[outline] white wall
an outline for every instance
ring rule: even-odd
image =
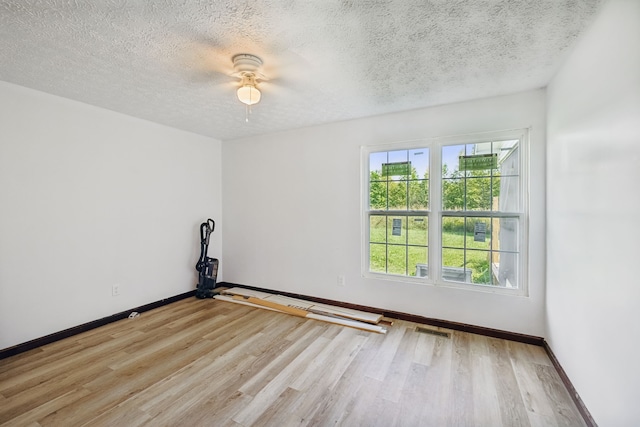
[[[640,425],[640,408],[638,401],[640,382],[640,366],[638,362],[640,330],[640,191],[640,18],[640,2],[614,0],[606,4],[594,24],[581,40],[548,88],[548,216],[547,337],[551,347],[596,421],[600,426],[623,426]]]
[[[544,333],[543,313],[545,267],[544,263],[545,111],[545,91],[540,90],[520,94],[338,123],[223,143],[223,217],[225,281],[325,298],[540,336]],[[531,200],[530,297],[515,297],[473,291],[361,278],[360,146],[421,138],[531,127]],[[338,274],[346,275],[346,287],[337,287]]]
[[[199,224],[209,216],[219,221],[221,217],[220,141],[181,131],[6,83],[0,81],[0,349],[194,289],[197,278],[194,267],[199,255]],[[212,238],[209,256],[220,256],[221,239],[218,231]],[[110,289],[114,283],[121,284],[121,296],[112,297]]]

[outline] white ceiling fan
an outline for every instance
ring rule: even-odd
[[[260,81],[265,80],[265,76],[259,72],[263,64],[262,59],[255,55],[244,53],[233,55],[232,60],[234,67],[234,71],[233,76],[241,78],[240,86],[237,90],[237,96],[240,101],[249,107],[259,102],[261,98],[261,93],[257,86]]]
[[[185,37],[184,46],[180,55],[182,59],[178,65],[186,75],[190,82],[197,85],[205,84],[215,92],[214,102],[223,103],[233,101],[233,89],[237,98],[245,107],[245,122],[251,113],[251,107],[269,98],[269,103],[280,102],[286,97],[291,98],[296,93],[304,92],[309,85],[303,84],[309,67],[306,60],[287,48],[263,44],[238,43],[238,47],[225,41],[197,34],[198,35]],[[228,98],[223,94],[228,93]]]

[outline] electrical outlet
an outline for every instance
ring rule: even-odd
[[[112,287],[112,296],[116,296],[120,295],[120,285],[118,284],[113,284]]]
[[[337,278],[337,285],[341,287],[343,287],[346,285],[345,276],[343,275],[338,275]]]

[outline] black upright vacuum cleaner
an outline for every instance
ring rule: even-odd
[[[196,297],[200,299],[208,298],[212,298],[218,293],[214,290],[216,286],[216,281],[219,262],[217,258],[211,258],[207,256],[210,236],[215,227],[215,222],[211,219],[207,219],[207,221],[201,224],[200,228],[201,242],[201,252],[200,257],[196,265],[196,269],[199,274],[199,280],[196,291]]]

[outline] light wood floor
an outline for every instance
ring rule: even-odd
[[[278,426],[301,425],[328,426],[578,426],[585,425],[542,348],[455,331],[449,339],[417,332],[415,323],[396,321],[385,336],[220,301],[188,299],[142,314],[0,361],[0,425],[35,426],[145,426]]]

